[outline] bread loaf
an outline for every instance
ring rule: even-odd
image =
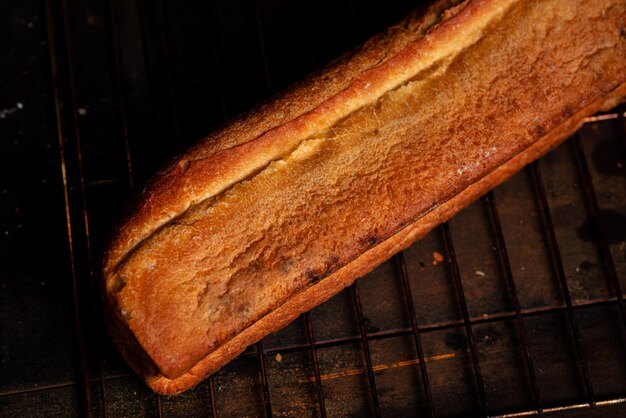
[[[185,153],[154,177],[138,197],[136,208],[117,233],[106,254],[103,273],[107,327],[123,355],[154,391],[170,395],[192,387],[252,344],[327,299],[448,218],[574,132],[586,116],[614,106],[626,95],[626,0],[443,0],[413,15],[281,95],[225,126]]]

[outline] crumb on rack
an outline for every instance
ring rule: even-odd
[[[444,261],[444,258],[442,254],[437,251],[436,251],[434,252],[433,253],[433,265],[437,265],[440,262]]]

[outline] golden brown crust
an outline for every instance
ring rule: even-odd
[[[235,183],[248,173],[253,173],[267,160],[283,154],[293,148],[294,141],[306,131],[314,131],[324,124],[342,116],[341,109],[334,109],[336,102],[342,107],[354,105],[352,97],[360,95],[359,87],[378,78],[377,74],[367,70],[376,69],[399,55],[407,46],[419,39],[434,26],[454,15],[441,15],[463,0],[440,0],[425,10],[417,10],[411,16],[332,63],[326,68],[303,81],[271,101],[231,122],[227,126],[211,135],[176,160],[151,180],[139,197],[140,204],[121,228],[106,254],[104,266],[105,275],[109,275],[122,260],[143,240],[160,227],[185,211],[191,206]],[[255,161],[250,161],[250,154],[255,155]]]
[[[619,34],[625,25],[626,5],[617,1],[517,1],[473,0],[448,10],[439,25],[378,65],[354,77],[350,85],[289,122],[277,126],[253,140],[230,133],[217,146],[193,149],[149,189],[150,199],[123,230],[111,250],[105,269],[110,330],[126,357],[155,391],[174,394],[192,386],[256,341],[327,298],[447,218],[562,140],[589,114],[613,103],[625,94],[626,44]],[[190,163],[189,155],[202,156]],[[399,45],[387,40],[379,45]],[[253,117],[268,116],[262,110]]]

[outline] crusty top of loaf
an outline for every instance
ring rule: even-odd
[[[348,86],[301,115],[250,140],[192,150],[199,160],[183,159],[160,176],[147,192],[146,203],[122,233],[112,251],[105,271],[109,293],[130,329],[164,375],[176,376],[295,293],[315,283],[471,184],[532,144],[577,110],[623,83],[626,72],[626,48],[619,32],[626,6],[606,1],[502,1],[474,0],[452,9],[438,27],[399,49],[396,55],[354,77]]]
[[[347,54],[270,101],[232,121],[226,126],[210,135],[182,155],[151,179],[138,198],[139,205],[131,212],[131,216],[120,228],[105,257],[104,270],[106,276],[110,275],[123,258],[156,230],[198,203],[222,191],[265,166],[271,161],[289,152],[306,136],[330,125],[363,104],[376,99],[385,89],[364,89],[364,85],[378,79],[381,72],[370,71],[393,59],[399,61],[398,56],[407,46],[419,39],[434,26],[451,17],[460,10],[452,8],[463,0],[440,0],[425,11],[418,10],[406,19]],[[335,105],[343,101],[342,106]]]

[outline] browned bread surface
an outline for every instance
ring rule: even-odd
[[[191,387],[257,340],[285,325],[302,312],[319,304],[551,148],[575,130],[585,116],[616,104],[626,93],[626,3],[622,0],[471,0],[449,9],[453,2],[439,2],[421,18],[412,17],[304,83],[211,136],[160,173],[141,195],[139,207],[111,245],[104,267],[109,329],[126,358],[157,392],[176,393]]]

